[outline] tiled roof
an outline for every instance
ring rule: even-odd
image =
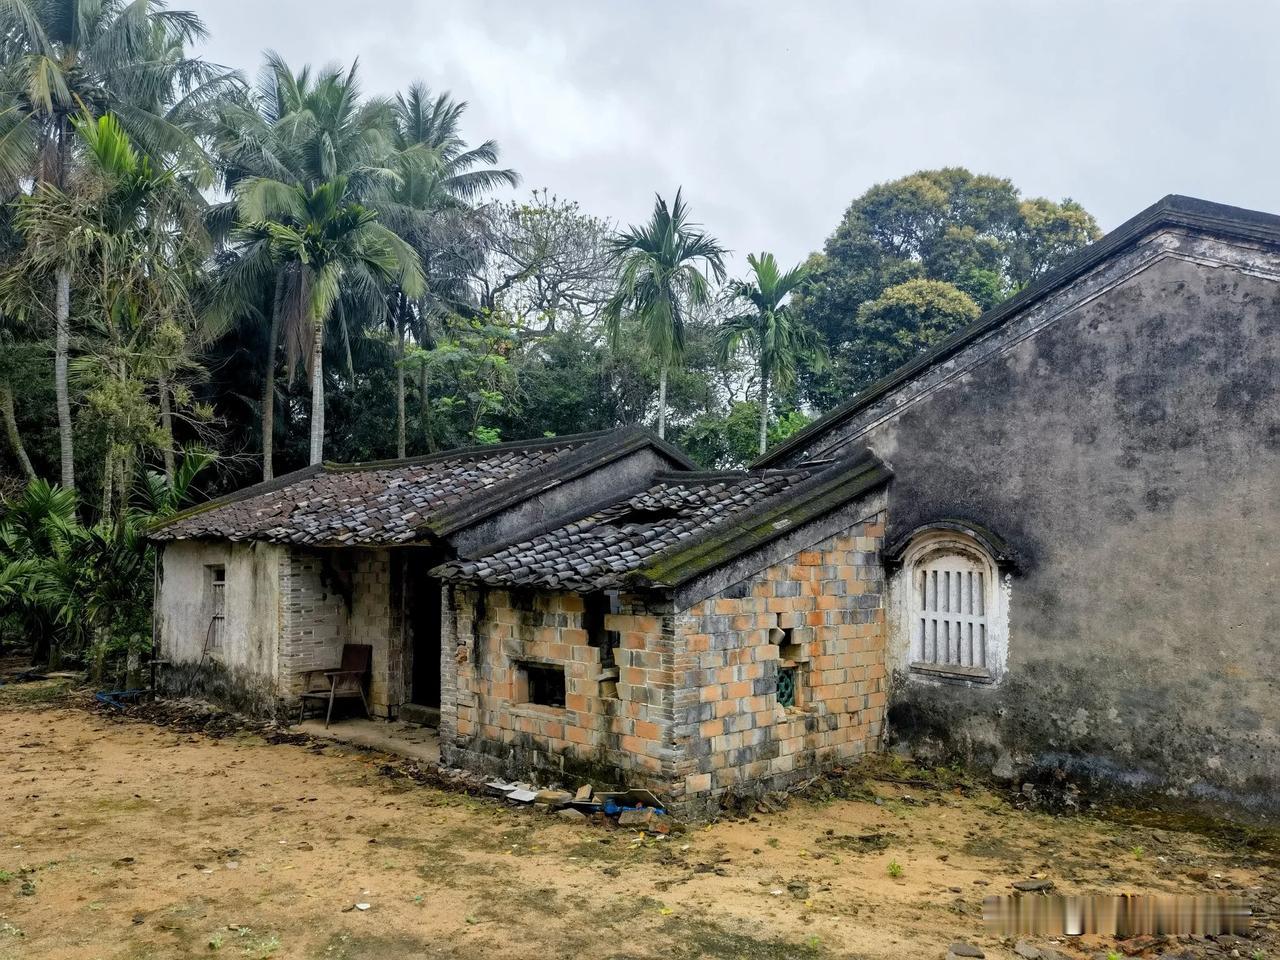
[[[456,560],[433,571],[444,578],[500,585],[518,585],[579,590],[602,589],[617,585],[627,576],[771,499],[809,476],[805,471],[773,471],[748,474],[663,474],[647,490],[601,508],[580,519],[474,559]]]
[[[150,538],[161,541],[206,538],[323,545],[398,544],[425,539],[429,530],[443,526],[453,510],[475,511],[477,501],[526,485],[520,481],[549,475],[596,442],[629,437],[621,432],[615,435],[585,434],[539,442],[502,444],[449,452],[429,457],[369,464],[315,466],[248,489],[181,514],[151,532]]]

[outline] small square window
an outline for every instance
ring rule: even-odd
[[[566,677],[564,668],[559,666],[531,663],[518,663],[516,667],[518,674],[521,702],[558,708],[564,708],[566,703]]]

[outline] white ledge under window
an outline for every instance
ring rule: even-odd
[[[994,683],[994,674],[982,666],[970,666],[958,664],[942,664],[930,662],[912,662],[909,666],[910,671],[915,674],[946,680],[953,680],[974,683]]]

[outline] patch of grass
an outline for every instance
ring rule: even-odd
[[[730,931],[711,921],[674,915],[665,918],[662,929],[668,943],[672,944],[668,955],[679,960],[691,960],[695,958],[723,958],[727,960],[820,960],[828,955],[814,935],[801,942],[778,938],[764,938]]]
[[[886,850],[894,838],[894,834],[876,832],[858,835],[837,835],[832,832],[830,834],[817,837],[816,842],[823,846],[858,853],[868,853]]]
[[[7,870],[0,869],[0,883],[4,883],[6,884],[12,881],[17,874]]]
[[[902,876],[903,872],[903,868],[899,862],[895,860],[891,860],[887,867],[887,872],[889,876],[896,879]]]
[[[1145,854],[1145,847],[1141,845],[1136,845],[1131,848],[1131,853],[1135,859],[1142,860]]]
[[[72,683],[67,679],[52,680],[7,684],[0,687],[0,706],[21,706],[44,705],[58,702],[66,698],[71,691]]]

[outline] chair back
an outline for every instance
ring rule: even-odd
[[[372,652],[372,646],[365,644],[348,644],[343,645],[340,670],[344,672],[352,672],[363,675],[369,672],[371,666]]]

